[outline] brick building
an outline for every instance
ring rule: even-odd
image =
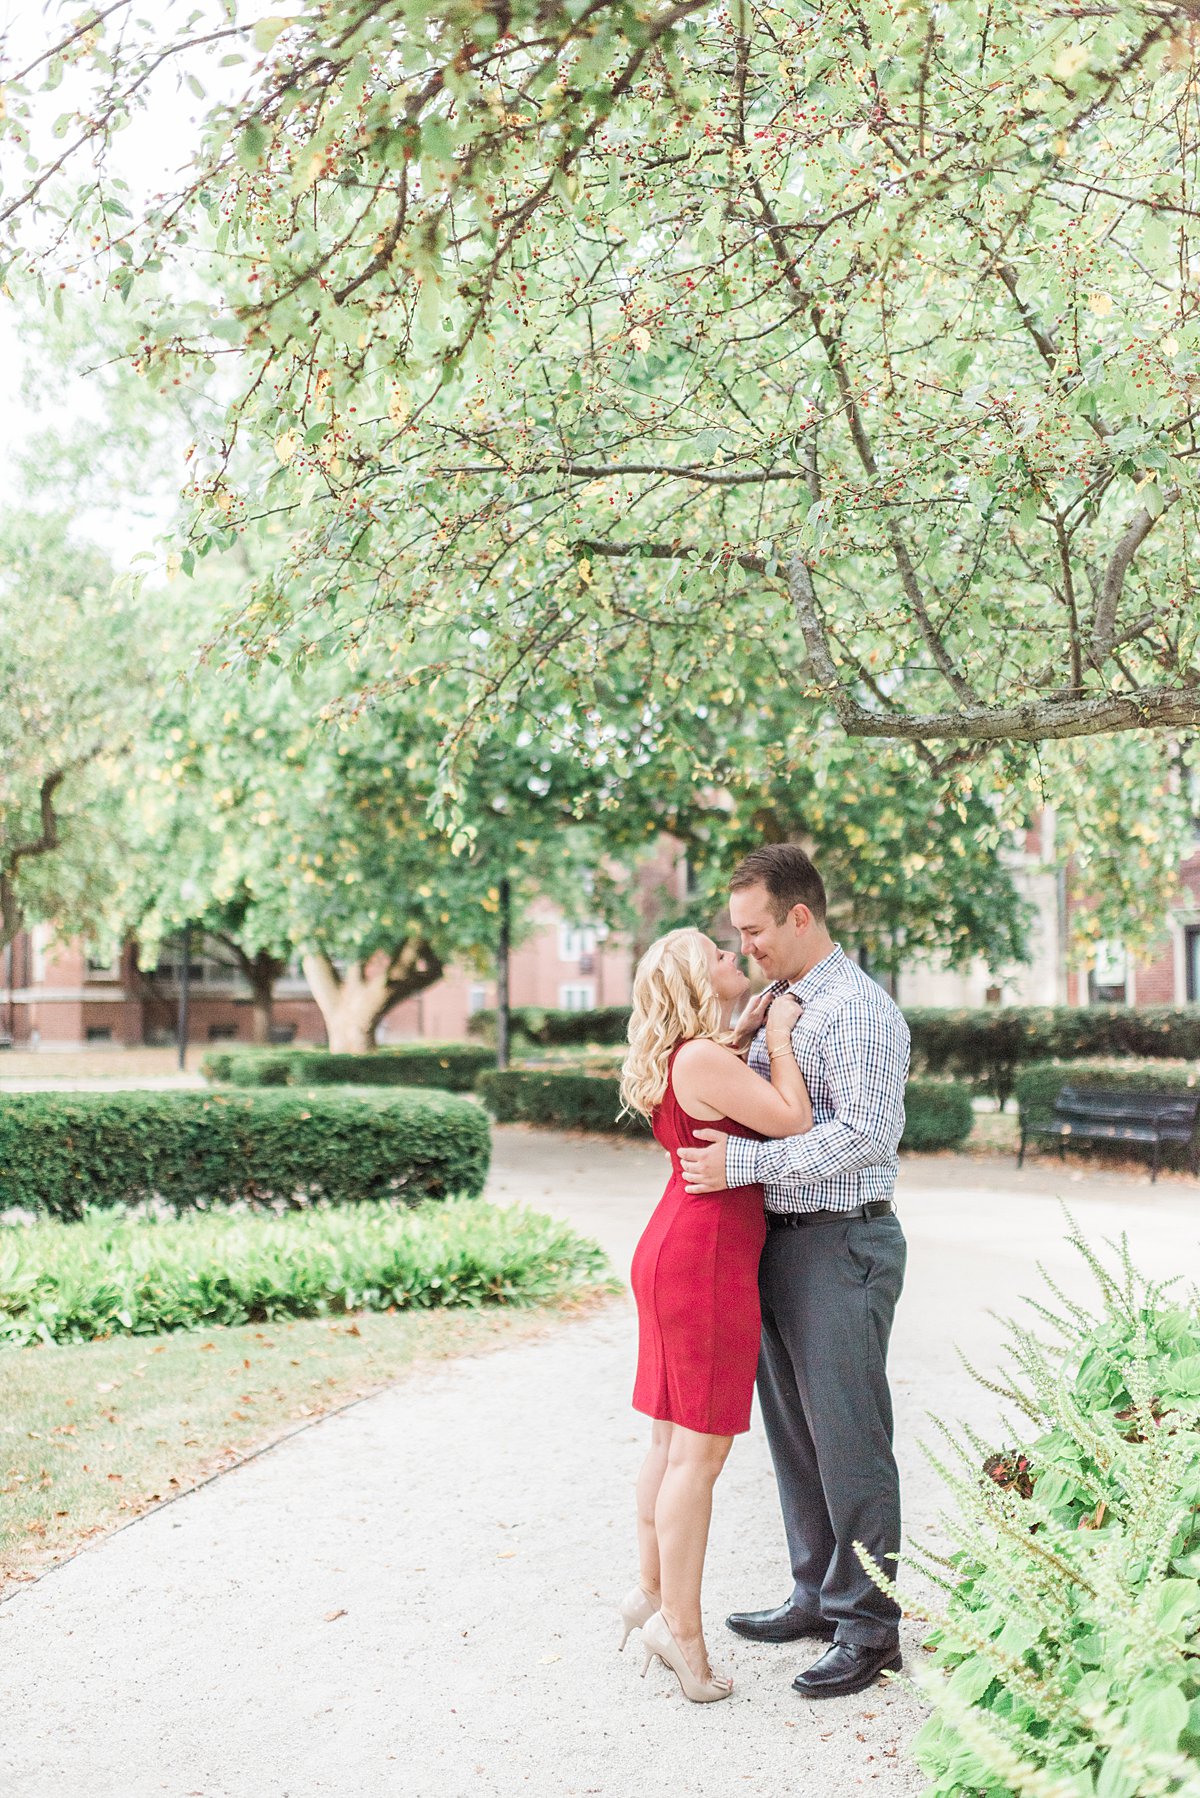
[[[902,970],[895,986],[901,1004],[939,1006],[1088,1003],[1182,1004],[1200,1001],[1200,848],[1181,865],[1179,895],[1151,952],[1135,962],[1118,942],[1101,944],[1090,966],[1075,960],[1069,947],[1073,905],[1063,873],[1055,864],[1053,814],[1047,812],[1009,859],[1018,886],[1034,908],[1029,963],[993,970],[981,963],[961,972],[920,964]],[[111,963],[97,962],[80,942],[57,942],[50,927],[40,926],[18,937],[0,961],[0,1043],[46,1050],[173,1043],[178,1023],[179,949],[165,948],[156,969],[141,969],[132,943]],[[592,923],[572,921],[546,901],[534,906],[531,930],[511,955],[511,1004],[580,1010],[627,1003],[639,943]],[[469,968],[451,968],[442,980],[391,1010],[377,1032],[380,1043],[418,1039],[453,1040],[465,1037],[471,1013],[495,1005],[495,980]],[[248,987],[229,957],[210,943],[193,950],[190,972],[189,1039],[195,1043],[252,1039],[252,1006]],[[650,940],[663,906],[687,896],[688,866],[676,847],[665,843],[661,854],[639,871],[639,939]],[[323,1043],[324,1022],[299,970],[291,970],[276,983],[272,1022],[278,1040]]]

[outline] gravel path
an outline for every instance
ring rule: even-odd
[[[689,1707],[661,1668],[639,1681],[634,1648],[618,1657],[614,1605],[633,1573],[631,1495],[645,1428],[627,1406],[633,1363],[632,1312],[624,1301],[496,1354],[439,1365],[309,1429],[195,1494],[136,1523],[0,1605],[0,1791],[10,1798],[361,1798],[574,1798],[731,1798],[737,1794],[915,1794],[922,1780],[902,1756],[922,1709],[905,1687],[809,1706],[788,1689],[805,1648],[755,1649],[720,1630],[727,1608],[781,1600],[787,1586],[776,1500],[760,1426],[738,1443],[718,1490],[706,1601],[713,1641],[738,1683],[734,1699],[717,1707]],[[892,1357],[909,1526],[922,1537],[936,1530],[937,1492],[915,1447],[928,1410],[992,1421],[951,1353],[956,1342],[977,1362],[993,1361],[998,1328],[984,1307],[1013,1307],[1040,1257],[1077,1291],[1087,1290],[1062,1247],[1059,1190],[1095,1237],[1127,1227],[1146,1271],[1200,1273],[1200,1195],[1187,1185],[1072,1179],[1058,1170],[932,1158],[909,1160],[900,1193],[912,1260]],[[491,1196],[556,1209],[602,1238],[622,1271],[663,1174],[656,1149],[499,1130]],[[920,1626],[904,1630],[910,1662],[919,1661]]]

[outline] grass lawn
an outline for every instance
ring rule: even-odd
[[[79,1345],[0,1350],[0,1585],[30,1577],[80,1544],[234,1463],[253,1448],[332,1408],[394,1381],[424,1361],[487,1351],[543,1332],[555,1321],[603,1300],[587,1297],[533,1309],[378,1313],[142,1337],[120,1337]]]

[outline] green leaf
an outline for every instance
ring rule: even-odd
[[[1148,1744],[1163,1751],[1173,1751],[1177,1746],[1180,1735],[1188,1723],[1189,1705],[1182,1691],[1177,1686],[1164,1686],[1135,1699],[1129,1708],[1128,1717],[1130,1725]]]

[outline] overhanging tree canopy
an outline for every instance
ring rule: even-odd
[[[604,706],[607,680],[644,686],[686,726],[691,681],[719,660],[743,681],[782,676],[854,734],[973,744],[1039,740],[1200,721],[1194,576],[1200,335],[1194,275],[1197,9],[1161,0],[1077,8],[1048,0],[850,0],[774,5],[474,5],[338,0],[244,28],[230,3],[169,41],[118,1],[67,31],[56,55],[10,85],[8,135],[31,129],[26,91],[72,63],[88,94],[8,199],[13,273],[69,265],[128,303],[141,368],[158,382],[221,356],[236,371],[229,420],[194,460],[197,549],[244,529],[285,528],[274,570],[240,620],[248,654],[397,640],[471,680],[483,716],[555,663],[586,705]],[[205,41],[252,59],[241,98],[210,108],[201,152],[181,192],[134,218],[115,183],[84,168],[164,65],[186,69]],[[182,299],[161,265],[202,254],[223,290],[225,311]]]

